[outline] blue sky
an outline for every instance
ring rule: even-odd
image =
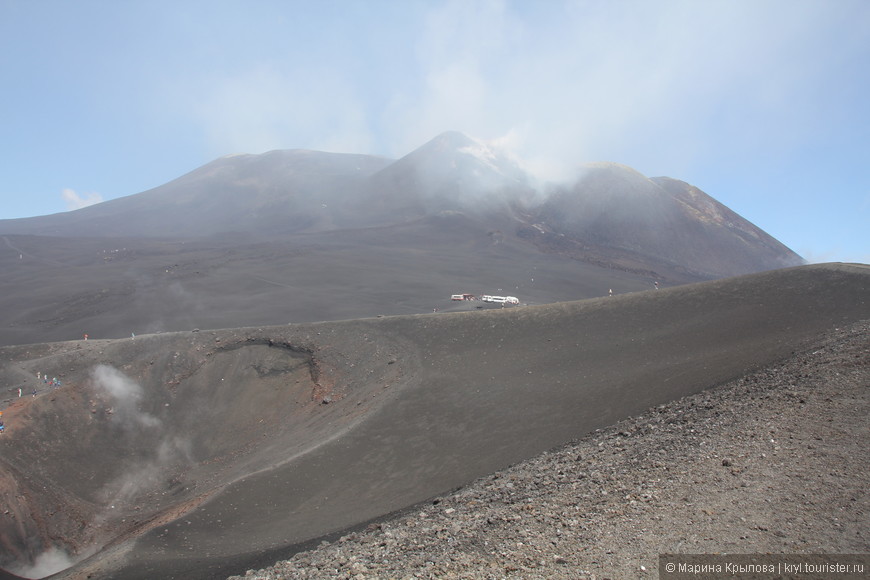
[[[545,177],[568,176],[584,161],[622,162],[649,176],[667,175],[696,185],[812,261],[870,261],[870,2],[859,0],[376,1],[0,0],[0,219],[54,213],[151,189],[225,154],[293,147],[400,157],[446,130],[458,130],[477,138],[498,140]]]

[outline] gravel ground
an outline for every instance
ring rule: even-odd
[[[660,553],[870,553],[870,454],[865,446],[870,429],[870,320],[832,331],[812,349],[717,388],[661,406],[508,469],[480,479],[454,493],[435,498],[401,514],[267,568],[230,578],[252,580],[304,578],[368,579],[453,578],[476,579],[519,578],[561,579],[656,578]]]

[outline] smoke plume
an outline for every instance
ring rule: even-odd
[[[93,385],[98,394],[108,397],[113,405],[112,420],[127,428],[134,427],[156,427],[160,425],[160,420],[149,414],[139,410],[139,403],[142,398],[142,390],[140,385],[115,368],[108,365],[99,365],[92,372]]]
[[[32,565],[24,566],[13,569],[13,573],[24,578],[33,579],[38,579],[46,577],[66,569],[76,563],[62,550],[52,547],[47,550],[38,556]]]
[[[86,193],[84,196],[80,195],[75,191],[65,187],[62,191],[62,196],[66,204],[67,210],[70,211],[79,209],[102,202],[103,200],[102,196],[98,193],[92,192]]]

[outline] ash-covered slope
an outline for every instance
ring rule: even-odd
[[[190,238],[231,233],[253,233],[272,235],[314,229],[332,229],[331,212],[338,209],[351,192],[359,190],[367,177],[387,165],[391,160],[373,156],[329,153],[305,150],[280,150],[257,155],[231,155],[216,160],[166,184],[144,192],[112,200],[70,212],[38,217],[0,221],[0,234],[21,234],[72,237],[123,237]]]
[[[605,268],[553,254],[543,254],[535,247],[483,222],[455,212],[423,217],[400,225],[288,235],[263,241],[241,235],[195,240],[160,240],[137,238],[65,238],[42,236],[4,236],[11,247],[0,241],[0,313],[5,324],[0,325],[0,346],[77,339],[88,333],[93,338],[115,338],[157,332],[321,321],[438,311],[479,306],[481,302],[453,303],[451,293],[513,294],[529,305],[606,295],[611,287],[617,294],[651,288],[655,278],[664,286],[693,280],[689,277],[667,279]]]
[[[648,178],[627,166],[611,163],[588,164],[583,175],[572,188],[558,188],[535,212],[538,222],[533,229],[525,228],[526,235],[543,247],[579,256],[601,257],[627,267],[646,267],[651,269],[678,268],[706,278],[736,275],[803,264],[802,258],[769,235],[699,189],[684,182],[666,177]]]
[[[403,508],[657,404],[725,382],[788,355],[832,327],[870,317],[870,267],[840,264],[802,267],[608,298],[494,311],[413,316],[139,337],[113,341],[90,341],[11,347],[0,350],[3,384],[41,389],[38,397],[12,397],[4,415],[8,430],[0,440],[4,509],[16,517],[0,521],[0,540],[8,549],[7,567],[25,565],[53,543],[78,557],[99,550],[60,578],[213,578],[279,558],[307,540]],[[49,392],[35,379],[38,372],[63,378],[62,388]]]
[[[742,561],[726,554],[767,554],[774,563],[785,554],[805,564],[812,560],[794,554],[829,554],[815,559],[819,563],[862,563],[870,553],[866,514],[870,512],[870,456],[864,447],[870,422],[870,320],[839,326],[803,351],[723,385],[654,408],[478,480],[371,525],[345,532],[269,567],[232,577],[227,580],[284,580],[326,573],[329,577],[414,578],[536,578],[552,580],[587,578],[649,578],[660,567],[660,554],[702,554],[684,560],[708,565],[717,556],[722,564]]]

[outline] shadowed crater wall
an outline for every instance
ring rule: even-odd
[[[27,396],[13,399],[3,414],[8,429],[0,440],[0,502],[5,513],[0,520],[1,567],[24,573],[40,555],[55,548],[69,554],[86,555],[116,540],[140,533],[195,506],[226,483],[274,465],[276,458],[290,458],[334,435],[336,428],[354,416],[336,417],[334,402],[348,395],[334,389],[335,370],[316,356],[317,347],[300,345],[259,334],[235,334],[231,332],[143,336],[121,341],[85,341],[53,344],[44,348],[16,347],[7,350],[2,378],[26,385]],[[36,374],[62,378],[59,388],[38,379]]]

